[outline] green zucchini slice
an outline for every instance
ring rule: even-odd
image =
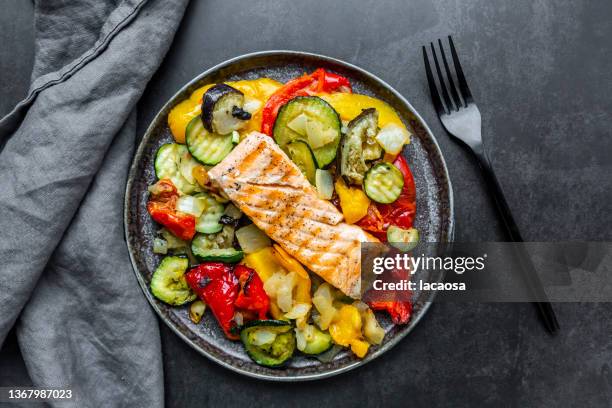
[[[201,193],[196,195],[196,197],[204,201],[205,207],[204,211],[196,221],[196,225],[195,228],[197,232],[208,234],[217,233],[223,229],[223,225],[219,222],[224,212],[224,208],[222,204],[217,201],[214,197],[206,193]]]
[[[199,190],[198,184],[189,182],[183,175],[181,171],[181,167],[191,167],[197,164],[193,159],[184,145],[173,143],[169,143],[161,146],[157,151],[154,166],[157,179],[170,179],[177,189],[184,194],[191,194]]]
[[[312,151],[308,145],[304,142],[297,140],[290,143],[284,148],[290,158],[298,167],[311,184],[315,185],[316,172],[317,168],[315,162]]]
[[[294,353],[296,346],[296,339],[293,327],[289,322],[280,320],[256,320],[245,325],[240,332],[240,337],[250,358],[258,364],[269,367],[277,367],[283,365]]]
[[[226,157],[234,147],[232,133],[224,135],[208,132],[199,116],[191,120],[187,126],[186,131],[186,139],[187,147],[194,158],[205,165],[214,165],[218,163]]]
[[[369,198],[379,203],[388,204],[394,202],[401,194],[404,184],[404,179],[400,170],[390,163],[384,162],[377,164],[369,170],[366,174],[364,182],[364,191]]]
[[[337,113],[329,104],[319,97],[311,96],[300,96],[292,99],[281,107],[274,125],[273,134],[275,140],[282,148],[296,140],[306,142],[311,149],[316,163],[319,168],[323,168],[332,162],[335,158],[341,134],[341,122]]]
[[[185,279],[184,275],[190,263],[187,258],[175,256],[166,256],[161,262],[153,274],[150,285],[152,294],[158,299],[172,306],[179,306],[192,301],[196,299],[196,294],[192,292]]]
[[[315,327],[313,329],[313,334],[312,338],[306,341],[306,345],[302,352],[306,354],[313,355],[317,355],[322,353],[330,349],[333,345],[332,336],[328,333],[322,331]]]
[[[240,261],[243,257],[243,251],[231,247],[234,235],[232,226],[225,226],[224,231],[218,234],[197,234],[192,241],[191,246],[192,253],[199,259],[203,261],[217,261],[227,263],[235,263]]]
[[[387,240],[389,244],[403,251],[410,251],[414,249],[418,244],[420,238],[418,230],[415,228],[403,229],[397,226],[391,225],[387,230]]]

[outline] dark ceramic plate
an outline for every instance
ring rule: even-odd
[[[292,78],[320,67],[339,73],[349,78],[355,92],[371,95],[384,100],[394,107],[413,135],[411,143],[404,152],[415,178],[417,190],[417,215],[415,223],[423,240],[431,242],[451,242],[453,235],[453,203],[451,186],[446,166],[436,140],[423,120],[410,104],[396,91],[377,77],[355,66],[329,57],[293,51],[269,51],[240,56],[209,69],[191,81],[169,100],[157,115],[146,132],[134,158],[126,189],[124,219],[127,243],[135,274],[149,302],[164,322],[181,338],[199,352],[216,362],[239,373],[258,378],[281,381],[309,380],[331,376],[363,365],[387,351],[411,331],[427,311],[432,299],[425,293],[414,292],[414,311],[409,325],[395,326],[382,314],[379,319],[386,332],[383,344],[372,348],[366,358],[360,360],[347,351],[340,352],[331,362],[323,363],[313,358],[295,356],[286,367],[274,369],[260,366],[250,360],[240,343],[226,340],[209,312],[198,326],[189,320],[187,307],[170,307],[154,298],[149,289],[151,275],[160,261],[160,256],[152,252],[152,241],[158,228],[146,212],[147,186],[155,181],[153,162],[157,148],[172,139],[167,123],[168,112],[179,102],[189,97],[193,90],[206,84],[231,80],[250,79],[266,76],[284,82]]]

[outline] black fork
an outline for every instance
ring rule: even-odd
[[[472,151],[478,162],[488,189],[493,199],[507,233],[511,241],[518,242],[524,242],[505,197],[500,184],[495,175],[489,158],[484,147],[481,134],[481,117],[465,78],[452,37],[448,36],[448,40],[455,74],[453,76],[442,41],[438,39],[438,52],[433,42],[429,45],[436,76],[434,76],[426,46],[422,47],[425,67],[432,100],[435,108],[443,126],[449,134],[466,145]],[[552,307],[548,299],[535,269],[523,245],[515,245],[515,254],[519,260],[524,278],[533,298],[537,300],[534,304],[537,308],[544,324],[549,332],[554,333],[559,330],[559,325]],[[438,53],[441,57],[442,65],[438,57]]]

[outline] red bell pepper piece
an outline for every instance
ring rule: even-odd
[[[411,314],[412,310],[412,306],[411,302],[407,301],[371,301],[373,302],[368,302],[368,304],[372,310],[384,311],[388,312],[394,324],[406,324],[410,319]]]
[[[390,316],[394,324],[406,324],[410,319],[412,311],[412,304],[410,301],[411,295],[409,291],[405,292],[400,292],[391,290],[385,291],[374,291],[368,290],[364,297],[366,302],[372,310],[386,311]],[[384,275],[384,279],[389,282],[400,282],[404,280],[410,279],[409,271],[404,269],[394,269]]]
[[[269,308],[269,300],[268,296],[264,290],[263,283],[257,273],[252,269],[243,265],[237,265],[234,269],[234,273],[239,280],[240,290],[234,304],[236,308],[256,313],[258,319],[266,319]]]
[[[416,190],[413,176],[404,157],[400,155],[392,162],[400,171],[404,177],[404,187],[397,200],[390,204],[375,204],[376,211],[369,209],[365,217],[358,221],[357,225],[370,232],[382,241],[386,243],[386,231],[391,224],[406,229],[412,227],[416,211]]]
[[[321,68],[313,72],[291,80],[273,93],[264,106],[262,113],[262,121],[261,132],[268,135],[272,135],[273,128],[279,109],[290,100],[298,96],[305,96],[325,92],[327,93],[343,89],[348,92],[352,92],[351,86],[349,80],[342,76],[328,72]]]
[[[154,221],[155,221],[167,228],[175,236],[183,240],[191,240],[195,234],[195,217],[189,214],[176,211],[176,203],[178,199],[178,193],[176,188],[170,180],[166,179],[162,179],[155,184],[151,189],[151,198],[147,204],[147,209]]]
[[[189,270],[185,275],[186,281],[199,298],[207,304],[227,337],[234,340],[239,339],[233,329],[237,326],[234,320],[235,308],[234,303],[238,297],[239,289],[239,283],[230,266],[222,263],[214,262],[207,262],[199,265]]]

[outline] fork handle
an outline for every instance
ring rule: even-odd
[[[556,333],[559,329],[559,325],[554,312],[543,287],[542,283],[528,254],[523,245],[513,245],[515,254],[520,264],[523,277],[532,296],[541,301],[533,302],[537,309],[546,327],[550,333]],[[481,169],[488,189],[493,198],[494,202],[503,222],[504,227],[512,242],[524,242],[524,241],[505,198],[502,188],[494,172],[489,158],[484,149],[474,151]]]

